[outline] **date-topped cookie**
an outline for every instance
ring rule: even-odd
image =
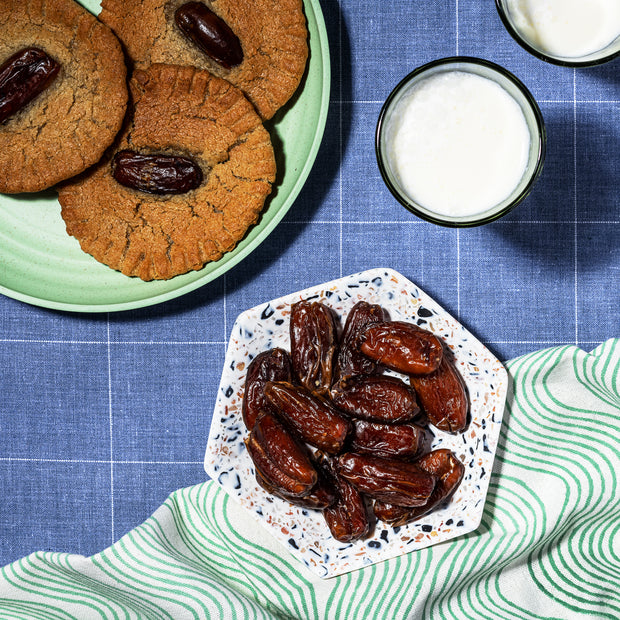
[[[144,68],[153,63],[165,63],[195,66],[209,71],[229,81],[243,91],[264,120],[271,118],[290,98],[298,87],[305,69],[308,55],[307,28],[301,0],[254,0],[248,3],[235,0],[205,0],[201,2],[188,2],[184,0],[102,0],[100,18],[111,27],[124,44],[128,55],[136,68]]]
[[[126,67],[119,41],[109,28],[73,0],[0,0],[0,144],[0,193],[34,192],[48,188],[81,172],[98,161],[121,128],[127,104]]]
[[[99,164],[81,177],[60,187],[59,196],[67,232],[79,240],[82,249],[103,263],[129,276],[137,276],[144,280],[165,279],[200,268],[231,250],[258,219],[275,178],[276,166],[270,137],[253,107],[238,88],[206,71],[194,67],[157,64],[145,70],[136,70],[130,82],[133,112],[118,141]]]

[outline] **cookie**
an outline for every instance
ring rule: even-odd
[[[0,125],[0,193],[36,192],[50,187],[81,172],[99,160],[122,126],[127,104],[126,66],[120,43],[110,29],[73,0],[0,0],[0,65],[5,65],[15,55],[29,48],[36,48],[59,66],[58,73],[45,89],[27,103],[15,109]],[[12,90],[9,86],[0,97],[4,102]],[[10,66],[4,73],[5,77],[12,72]]]
[[[187,0],[102,0],[99,18],[111,27],[124,44],[128,55],[136,68],[143,68],[153,63],[165,63],[196,66],[205,69],[229,81],[243,91],[264,120],[271,118],[290,98],[297,88],[305,70],[308,54],[306,21],[301,0],[254,0],[248,3],[235,0],[209,0],[202,2],[226,23],[240,41],[243,53],[242,63],[229,69],[214,61],[181,32],[175,21],[176,10],[187,4]]]
[[[276,166],[270,136],[252,105],[236,87],[204,70],[193,67],[156,64],[144,71],[136,70],[130,82],[132,112],[117,142],[96,167],[60,187],[59,200],[67,232],[78,239],[82,249],[103,263],[129,276],[137,276],[144,280],[165,279],[200,268],[231,250],[258,219],[275,178]],[[120,156],[128,151],[140,156],[183,158],[200,168],[202,180],[198,187],[176,194],[154,193],[122,184],[115,177]],[[162,170],[151,171],[142,178],[150,183],[177,183],[178,177],[161,174]]]

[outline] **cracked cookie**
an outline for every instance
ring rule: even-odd
[[[127,105],[126,67],[120,43],[110,29],[73,0],[0,0],[0,156],[0,193],[36,192],[50,187],[81,172],[98,161],[121,128]]]
[[[302,0],[255,0],[251,2],[239,2],[235,0],[206,0],[202,2],[188,2],[184,0],[102,0],[99,18],[111,27],[124,44],[128,55],[136,68],[144,68],[153,63],[164,63],[194,66],[208,70],[232,83],[243,91],[264,120],[271,118],[290,98],[296,90],[304,73],[308,56],[307,29]]]
[[[78,239],[82,249],[103,263],[129,276],[137,276],[144,280],[165,279],[200,268],[231,250],[258,219],[275,177],[276,165],[270,136],[257,113],[241,91],[228,82],[195,67],[156,64],[145,70],[136,70],[130,82],[132,110],[118,140],[98,165],[77,179],[70,181],[59,188],[61,211],[68,233]]]

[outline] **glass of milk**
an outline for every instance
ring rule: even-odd
[[[592,66],[606,62],[620,55],[620,0],[496,0],[497,10],[507,30],[520,45],[536,57],[551,63],[566,66]]]
[[[379,169],[386,185],[399,202],[416,215],[433,223],[454,227],[476,226],[496,220],[515,208],[530,192],[542,169],[546,147],[546,135],[543,118],[537,103],[524,85],[513,75],[498,65],[478,58],[452,57],[433,61],[413,71],[396,86],[383,105],[377,124],[375,145]]]

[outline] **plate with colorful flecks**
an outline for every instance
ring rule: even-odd
[[[502,421],[508,384],[507,372],[497,358],[456,320],[416,285],[394,270],[378,268],[345,277],[265,302],[240,314],[233,326],[218,393],[204,461],[205,471],[295,557],[322,578],[328,578],[458,537],[476,529],[481,521]],[[253,358],[263,351],[277,347],[290,351],[289,319],[292,305],[301,300],[319,301],[331,308],[343,326],[350,309],[360,301],[381,305],[387,312],[390,320],[410,322],[437,335],[451,354],[455,365],[465,384],[469,400],[469,420],[464,432],[452,434],[433,428],[430,449],[447,448],[463,463],[465,471],[462,481],[450,499],[431,513],[401,527],[393,527],[377,520],[368,537],[349,543],[340,542],[332,536],[320,511],[299,507],[266,492],[256,481],[254,467],[243,441],[249,436],[241,414],[247,368]]]

